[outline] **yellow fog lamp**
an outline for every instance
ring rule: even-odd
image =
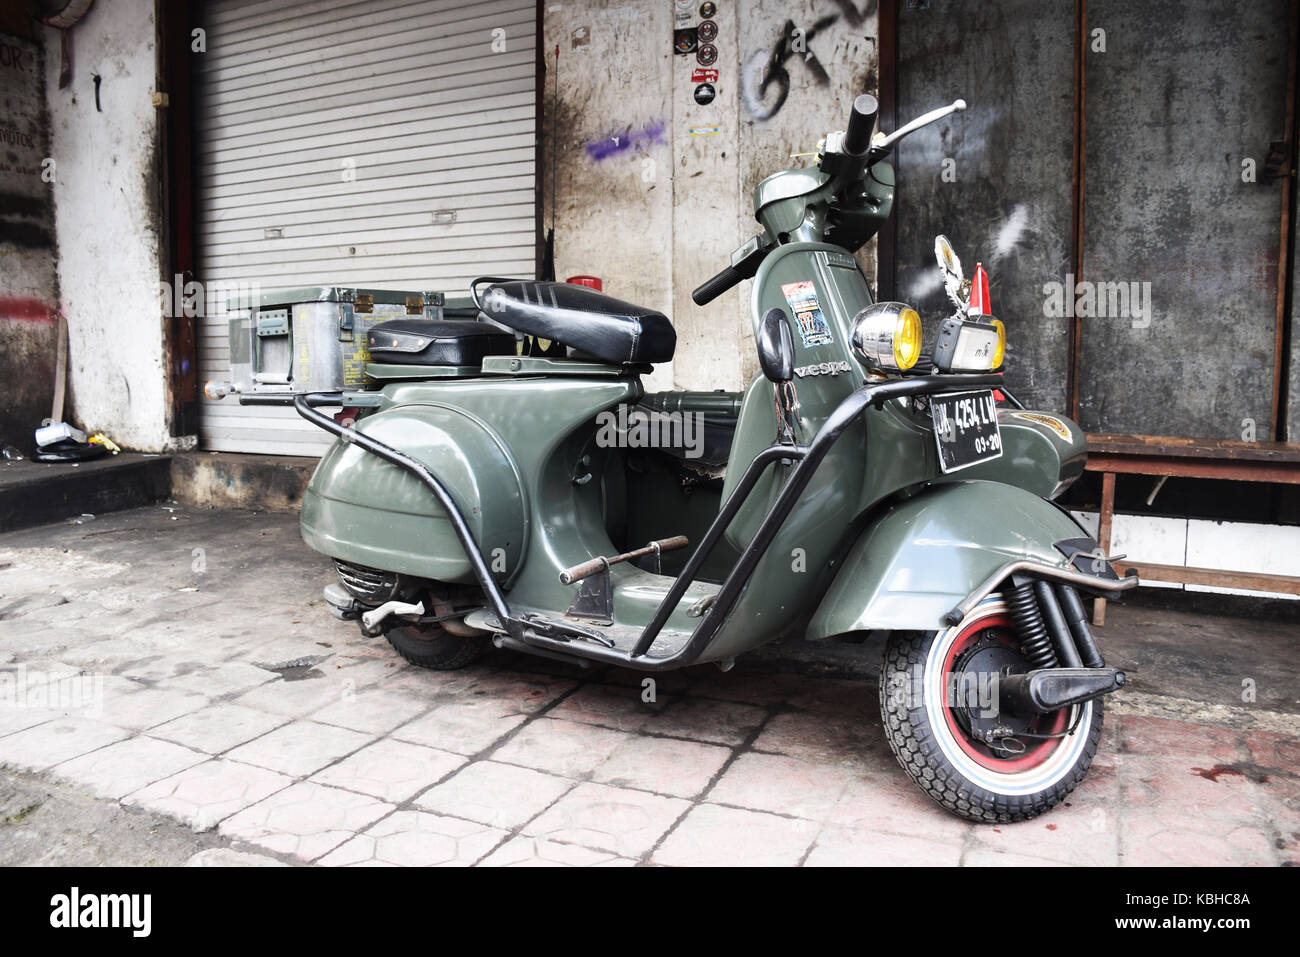
[[[906,371],[916,364],[921,352],[922,332],[919,315],[914,309],[901,302],[881,302],[865,308],[855,316],[852,343],[857,356],[872,370]]]
[[[969,373],[990,372],[1002,367],[1005,356],[1005,327],[1000,320],[975,321],[953,317],[944,320],[940,326],[933,357],[936,371]]]

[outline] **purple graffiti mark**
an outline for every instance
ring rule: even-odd
[[[655,144],[666,142],[664,136],[665,124],[660,120],[634,131],[630,126],[619,132],[587,144],[585,148],[588,157],[594,161],[601,161],[632,150]]]

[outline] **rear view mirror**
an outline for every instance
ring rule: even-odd
[[[778,307],[773,307],[764,315],[758,330],[757,347],[761,370],[766,378],[775,383],[790,381],[793,377],[794,346],[792,333],[784,311]]]
[[[964,278],[961,262],[947,237],[941,234],[936,236],[934,248],[936,260],[939,267],[946,292],[949,298],[964,316],[966,310],[966,297],[969,293],[970,285]]]

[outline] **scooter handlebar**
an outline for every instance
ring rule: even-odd
[[[842,143],[843,152],[852,156],[859,157],[865,155],[868,151],[875,128],[879,107],[876,97],[864,93],[855,98],[852,107],[849,122]]]
[[[747,277],[739,270],[732,266],[728,266],[720,272],[707,280],[692,292],[692,298],[696,305],[702,306],[707,304],[738,284]]]
[[[692,293],[692,300],[702,307],[746,279],[752,278],[769,252],[775,245],[760,235],[749,240],[732,254],[731,264],[696,288]]]

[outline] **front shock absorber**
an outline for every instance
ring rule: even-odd
[[[1067,620],[1069,630],[1083,665],[1089,668],[1103,668],[1105,664],[1088,623],[1088,616],[1079,595],[1073,587],[1063,584],[1058,584],[1054,586]]]
[[[1035,669],[1058,667],[1058,659],[1040,609],[1032,582],[1025,582],[1006,591],[1005,598],[1019,637],[1021,652]]]

